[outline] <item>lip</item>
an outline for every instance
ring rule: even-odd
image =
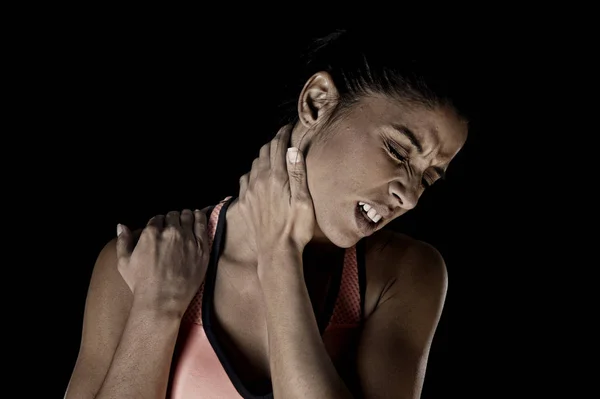
[[[368,220],[366,215],[359,209],[358,202],[354,207],[355,222],[361,235],[366,237],[374,233],[378,229],[380,225],[383,220],[383,217],[378,223],[374,223]]]

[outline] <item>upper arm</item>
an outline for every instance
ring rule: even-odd
[[[85,306],[81,342],[78,357],[69,384],[65,398],[93,398],[101,386],[109,368],[126,323],[132,303],[133,297],[131,291],[117,269],[116,238],[105,245],[101,251],[95,263],[88,290]],[[134,237],[139,237],[139,230],[134,233]]]
[[[93,398],[100,388],[108,371],[125,327],[133,301],[133,295],[129,287],[122,277],[117,267],[116,238],[105,245],[98,257],[94,266],[87,295],[83,320],[82,337],[78,357],[64,398]],[[142,228],[133,232],[133,241],[137,244]],[[206,214],[210,206],[200,210]]]
[[[444,260],[436,249],[426,243],[415,241],[407,248],[403,248],[398,237],[396,245],[391,245],[386,261],[394,272],[374,311],[367,320],[358,343],[356,355],[356,365],[357,381],[360,385],[358,389],[365,398],[381,398],[385,397],[404,398],[420,398],[430,346],[443,308],[447,287],[447,274]]]

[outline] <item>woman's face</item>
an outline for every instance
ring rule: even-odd
[[[308,185],[313,200],[317,224],[315,241],[330,241],[338,247],[348,248],[364,237],[370,235],[403,214],[415,207],[423,191],[441,177],[454,157],[465,143],[467,136],[467,125],[449,108],[430,109],[422,106],[406,104],[382,95],[374,95],[360,99],[339,121],[328,127],[321,122],[310,129],[296,128],[292,138],[292,144],[305,148]],[[369,204],[382,218],[375,224],[359,206],[359,202]]]

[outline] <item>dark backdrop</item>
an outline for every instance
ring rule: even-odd
[[[200,208],[215,203],[229,195],[237,195],[239,176],[247,172],[261,145],[267,142],[279,128],[276,114],[283,85],[288,82],[295,57],[311,37],[344,25],[335,20],[301,25],[284,21],[221,25],[214,28],[170,20],[135,18],[122,19],[114,16],[97,19],[83,19],[53,26],[52,39],[41,37],[40,56],[35,59],[45,65],[37,77],[41,87],[39,100],[48,108],[43,114],[45,130],[38,142],[45,161],[36,165],[41,184],[36,186],[37,198],[43,197],[43,209],[50,209],[54,227],[44,241],[50,246],[52,277],[52,330],[56,344],[46,345],[57,392],[64,393],[79,350],[84,303],[94,261],[104,244],[114,237],[117,222],[140,228],[152,215],[185,208]],[[437,184],[423,196],[417,208],[388,226],[434,244],[446,259],[449,277],[449,288],[445,308],[433,342],[422,398],[477,394],[474,360],[494,344],[485,341],[487,329],[473,320],[482,320],[490,282],[494,279],[497,251],[490,250],[499,217],[489,181],[501,132],[495,116],[490,113],[504,79],[505,56],[510,50],[501,41],[487,41],[484,48],[471,36],[454,41],[460,50],[453,55],[471,80],[464,88],[473,92],[470,139],[449,169],[447,181]],[[404,40],[424,40],[420,32],[402,31]]]

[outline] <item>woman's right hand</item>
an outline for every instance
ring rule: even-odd
[[[119,224],[117,244],[118,269],[134,296],[134,306],[140,306],[147,309],[176,315],[182,317],[205,277],[209,256],[209,251],[205,210],[192,212],[186,209],[180,213],[176,211],[170,212],[165,216],[159,215],[151,218],[141,234],[137,245],[133,244],[132,232],[125,226]]]

